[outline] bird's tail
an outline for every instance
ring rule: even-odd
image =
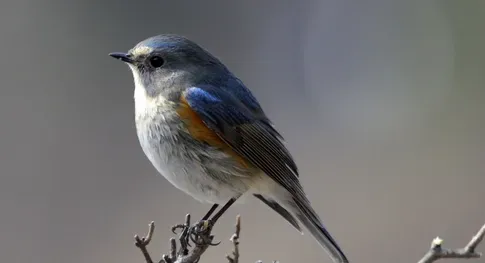
[[[347,258],[337,243],[330,234],[325,228],[321,221],[319,217],[313,209],[310,204],[307,198],[303,197],[294,196],[290,202],[292,202],[291,206],[293,211],[292,211],[299,220],[308,230],[311,234],[316,240],[325,250],[335,263],[347,263],[349,262]]]

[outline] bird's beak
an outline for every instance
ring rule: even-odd
[[[110,53],[109,55],[114,58],[133,65],[134,61],[129,54],[120,52],[112,52],[114,53]]]

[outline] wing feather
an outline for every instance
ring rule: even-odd
[[[206,125],[212,130],[237,153],[252,164],[260,169],[285,188],[291,193],[304,196],[301,186],[298,179],[298,172],[297,167],[291,155],[284,144],[282,138],[265,115],[260,113],[256,114],[233,95],[221,88],[208,85],[205,86],[189,88],[182,96],[188,104],[199,116]]]

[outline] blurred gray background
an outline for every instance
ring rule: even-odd
[[[156,0],[124,1],[106,0],[102,1],[8,0],[0,3],[0,80],[2,85],[0,100],[0,256],[2,262],[74,263],[95,262],[145,262],[133,243],[133,234],[144,234],[151,219],[158,225],[150,250],[157,256],[168,251],[171,225],[181,222],[188,211],[197,219],[209,208],[177,190],[157,174],[140,149],[135,133],[133,115],[133,81],[128,67],[107,56],[111,51],[125,51],[144,38],[161,33],[175,33],[188,36],[218,56],[251,88],[286,139],[300,169],[303,184],[315,207],[352,262],[414,262],[422,256],[435,236],[440,235],[449,247],[462,246],[485,221],[485,35],[485,2],[481,0],[408,1],[404,0],[244,1],[172,1]],[[213,231],[223,244],[208,251],[200,262],[225,262],[224,255],[231,250],[230,238],[237,213],[242,215],[241,261],[326,262],[331,261],[308,234],[301,236],[282,219],[257,200],[249,200],[247,204],[232,207]]]

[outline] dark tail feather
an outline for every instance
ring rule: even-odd
[[[335,263],[347,263],[349,262],[345,255],[337,243],[323,225],[320,219],[316,213],[312,208],[310,204],[306,199],[302,200],[294,197],[293,199],[295,208],[295,212],[296,216],[308,230],[317,241],[326,251]]]
[[[275,201],[267,197],[263,197],[263,196],[259,194],[255,194],[253,195],[271,208],[281,216],[286,219],[289,223],[301,233],[302,233],[301,227],[299,225],[297,221],[290,212],[289,212]]]

